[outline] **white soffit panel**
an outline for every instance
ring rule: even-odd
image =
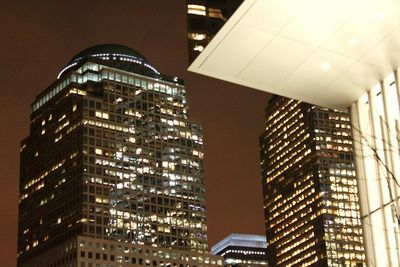
[[[238,25],[237,27],[233,28],[229,36],[226,37],[226,41],[222,43],[215,50],[215,56],[211,57],[204,63],[204,67],[213,72],[217,72],[222,71],[223,75],[237,76],[248,63],[248,58],[253,58],[275,35],[255,29],[246,25]],[[239,38],[239,41],[244,34],[247,39],[242,39],[240,46],[235,45],[233,46],[229,44],[236,42]],[[227,57],[232,59],[232,64],[226,65],[225,60]],[[253,47],[250,49],[242,50],[243,45],[245,47]]]
[[[257,56],[243,68],[241,73],[237,77],[242,80],[250,80],[258,83],[267,85],[269,87],[277,87],[292,73],[315,51],[314,47],[301,43],[282,37],[277,36],[267,45],[263,49],[259,51]]]
[[[245,0],[239,8],[189,68],[190,71],[276,94],[298,99],[315,104],[335,108],[346,108],[393,70],[400,66],[400,1],[390,0]]]

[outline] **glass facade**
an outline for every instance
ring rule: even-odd
[[[260,138],[262,175],[264,199],[266,231],[268,243],[268,266],[365,266],[361,221],[358,201],[357,182],[353,160],[353,149],[351,132],[350,115],[336,110],[331,110],[275,95],[266,109],[266,129]]]
[[[114,247],[129,243],[129,249],[159,251],[172,250],[191,254],[190,263],[199,266],[222,264],[219,258],[207,256],[207,230],[205,212],[205,195],[203,169],[203,142],[201,126],[189,120],[187,114],[188,109],[183,81],[175,77],[162,75],[135,53],[118,54],[119,45],[102,46],[103,53],[98,54],[98,47],[92,48],[73,61],[76,65],[64,72],[55,83],[39,95],[32,107],[30,135],[22,142],[21,149],[18,260],[19,266],[37,266],[31,260],[39,257],[61,243],[74,238],[93,238]],[[82,255],[75,249],[71,260],[55,265],[51,262],[40,263],[39,266],[78,266]],[[84,264],[100,263],[96,257],[90,259],[86,255]],[[124,255],[130,259],[122,266],[137,266],[130,255]],[[103,266],[118,266],[110,261],[110,256],[105,256],[109,262]],[[155,258],[151,266],[164,266]],[[121,47],[122,53],[126,53],[126,47]]]
[[[364,228],[366,253],[368,266],[400,266],[400,186],[399,179],[400,175],[399,124],[400,115],[399,108],[399,79],[398,72],[394,72],[370,90],[352,105],[351,109],[357,172],[359,179],[359,185],[361,209],[361,216]]]

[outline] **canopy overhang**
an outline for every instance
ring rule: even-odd
[[[362,95],[400,65],[400,0],[245,0],[240,7],[188,69],[191,71],[253,88],[323,106],[342,109],[348,107]]]

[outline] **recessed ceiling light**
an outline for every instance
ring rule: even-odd
[[[376,14],[376,18],[379,20],[381,20],[385,19],[386,15],[385,12],[381,11],[383,12],[380,12]]]
[[[321,69],[325,71],[327,71],[331,68],[331,64],[327,62],[321,64]]]
[[[348,43],[349,46],[355,46],[359,43],[358,42],[356,38],[350,38],[347,43]]]

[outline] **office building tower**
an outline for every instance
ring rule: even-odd
[[[89,48],[76,55],[59,74],[58,79],[38,95],[32,106],[30,135],[22,141],[21,149],[18,248],[18,266],[46,267],[65,266],[78,267],[155,266],[208,266],[221,265],[223,260],[207,253],[207,230],[205,212],[202,136],[201,126],[189,120],[184,84],[181,79],[161,74],[148,60],[136,51],[121,45],[104,44]]]
[[[189,58],[189,62],[191,62],[197,57],[228,19],[235,11],[244,0],[187,0],[188,47]]]
[[[249,267],[268,266],[266,257],[267,244],[265,236],[244,234],[231,234],[222,240],[212,247],[211,252],[215,255],[219,255],[224,257],[224,266],[231,267]]]
[[[363,238],[357,190],[357,181],[353,159],[353,151],[350,117],[348,113],[316,106],[299,101],[274,95],[266,109],[266,129],[260,138],[262,175],[264,198],[266,233],[268,242],[268,260],[269,266],[324,266],[328,267],[339,266],[365,266],[365,258],[363,246]]]

